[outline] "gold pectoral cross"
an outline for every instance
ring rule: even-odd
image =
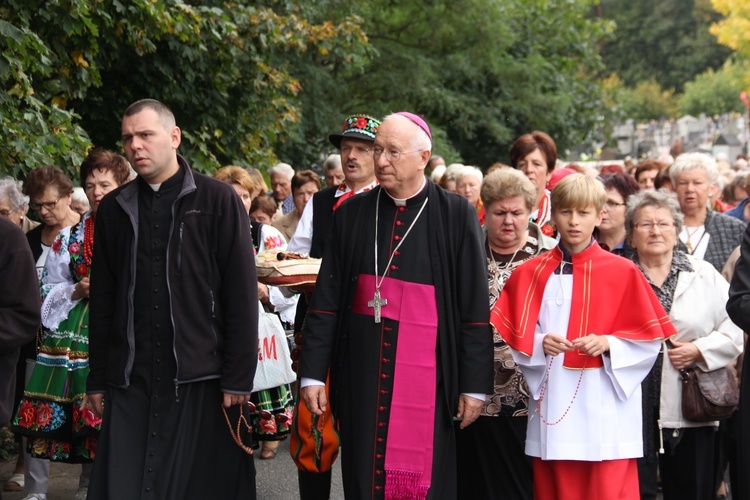
[[[376,289],[375,291],[373,300],[367,302],[368,307],[374,308],[374,319],[375,323],[381,323],[381,307],[387,305],[387,299],[381,299],[381,297],[379,289]]]

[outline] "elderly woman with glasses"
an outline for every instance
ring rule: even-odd
[[[23,183],[8,177],[2,177],[0,181],[0,215],[17,225],[26,233],[38,226],[38,222],[32,220],[25,216],[28,210],[29,197],[22,193]],[[33,341],[26,348],[17,365],[16,374],[16,385],[13,411],[17,411],[17,404],[22,396],[25,368],[25,358],[34,356]],[[16,465],[12,474],[3,487],[4,491],[22,491],[24,487],[24,454],[20,453],[16,461]],[[20,436],[17,436],[17,440],[20,445]]]
[[[710,263],[700,260],[677,249],[678,235],[682,229],[683,219],[676,196],[665,191],[640,191],[628,200],[626,216],[627,236],[636,252],[634,259],[644,274],[678,332],[675,336],[665,342],[663,351],[643,385],[644,458],[639,460],[639,475],[642,498],[656,498],[656,484],[657,466],[661,474],[664,500],[713,498],[715,493],[713,454],[717,422],[695,422],[685,419],[681,410],[682,387],[680,370],[691,367],[712,371],[726,366],[738,357],[743,347],[743,333],[730,320],[725,309],[729,285]]]
[[[519,367],[514,362],[508,345],[493,329],[495,385],[476,422],[457,433],[457,452],[460,490],[465,498],[486,498],[531,499],[533,491],[532,462],[524,453],[528,408],[528,388]],[[505,284],[515,269],[529,259],[555,247],[555,240],[544,235],[539,227],[528,220],[535,204],[537,194],[533,184],[519,170],[501,169],[492,172],[485,177],[481,187],[481,198],[486,208],[486,246],[490,308],[495,304]]]
[[[31,171],[24,182],[23,193],[30,198],[30,207],[38,214],[42,225],[27,233],[27,237],[37,264],[37,271],[40,278],[49,251],[54,240],[62,229],[77,223],[81,219],[80,215],[71,209],[73,186],[71,181],[57,166],[41,166]]]
[[[687,153],[679,156],[670,169],[669,173],[684,217],[684,224],[678,235],[680,241],[686,246],[688,254],[710,263],[720,272],[732,251],[740,245],[745,225],[740,220],[710,210],[711,188],[718,183],[719,172],[716,161],[709,156],[701,153]]]
[[[634,251],[626,240],[625,217],[627,201],[629,197],[638,191],[638,185],[632,177],[623,173],[605,175],[603,181],[607,196],[602,217],[602,221],[597,229],[596,236],[598,243],[605,249],[613,253],[629,258]]]
[[[70,208],[73,186],[71,180],[56,166],[41,166],[32,170],[27,176],[19,197],[16,188],[7,187],[5,193],[10,195],[9,199],[14,206],[0,208],[10,211],[9,217],[12,221],[22,216],[25,211],[20,208],[19,201],[28,201],[30,206],[38,215],[42,223],[27,231],[26,236],[36,264],[37,276],[40,280],[53,241],[61,230],[80,221],[80,216]],[[27,453],[24,458],[19,457],[11,480],[6,484],[6,488],[13,490],[24,489],[28,492],[35,492],[40,488],[46,489],[46,479],[48,475],[48,465],[46,461],[33,459]],[[22,347],[17,366],[15,408],[23,396],[27,372],[27,362],[31,364],[36,360],[36,343],[32,342]]]

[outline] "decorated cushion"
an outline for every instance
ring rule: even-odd
[[[256,258],[258,281],[269,286],[288,287],[299,292],[307,292],[312,291],[320,268],[321,259],[310,258],[306,255],[288,252],[281,252],[276,249],[271,249],[259,253]]]

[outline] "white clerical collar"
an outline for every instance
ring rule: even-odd
[[[156,184],[149,184],[150,188],[151,187],[154,192],[158,192],[159,191],[162,184],[163,183],[158,183]]]
[[[406,198],[401,199],[393,197],[385,188],[384,191],[394,202],[396,206],[405,206],[408,200],[415,197],[421,193],[426,186],[426,178],[427,177],[423,176],[421,188],[412,195]]]
[[[334,197],[338,198],[343,195],[352,191],[352,189],[347,185],[345,180],[339,186],[335,193]],[[372,189],[378,185],[377,178],[371,182],[371,183],[356,191],[354,194],[359,194],[363,192],[368,191]]]

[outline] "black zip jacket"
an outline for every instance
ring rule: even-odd
[[[251,391],[257,360],[257,284],[249,218],[231,186],[191,170],[185,159],[178,155],[179,163],[185,174],[180,193],[172,207],[172,221],[167,249],[167,278],[171,307],[170,313],[174,332],[173,350],[177,365],[175,385],[219,378],[221,391],[248,395]],[[128,387],[134,359],[135,347],[133,300],[134,296],[138,239],[138,182],[131,182],[107,194],[98,208],[95,226],[95,245],[91,276],[89,328],[90,368],[87,387],[89,393],[105,392],[107,384],[122,388]]]

